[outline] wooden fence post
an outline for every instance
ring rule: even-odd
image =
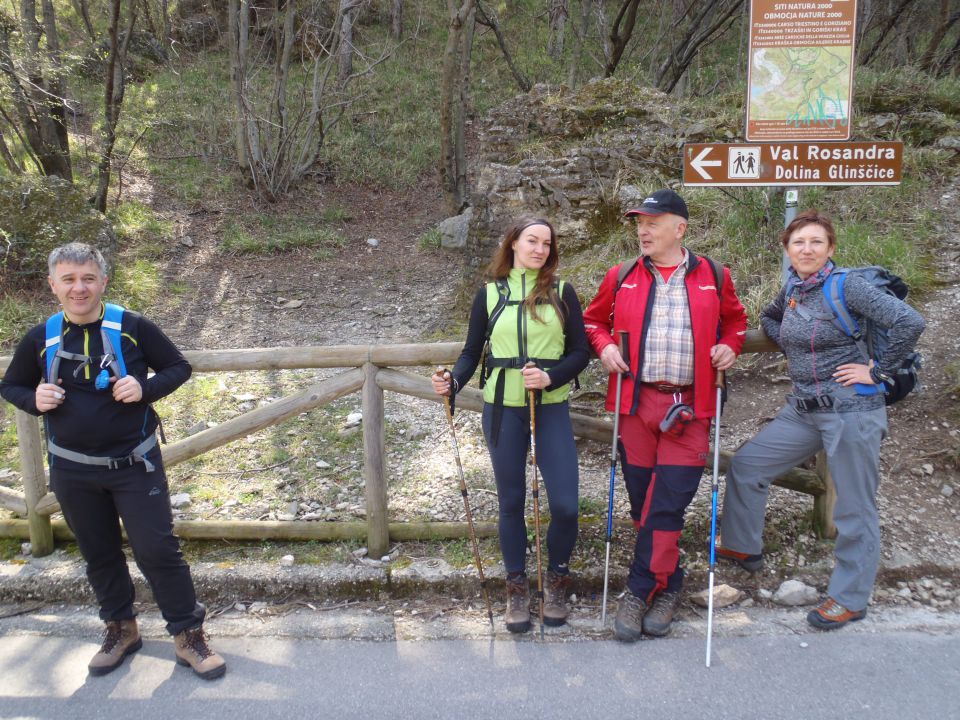
[[[816,454],[816,473],[821,479],[825,488],[825,493],[814,496],[814,530],[820,538],[836,538],[837,530],[833,520],[833,514],[836,501],[836,488],[827,464],[826,453],[822,450]]]
[[[22,479],[26,504],[30,538],[33,555],[39,557],[51,554],[54,549],[53,533],[49,516],[41,515],[36,512],[36,503],[47,493],[46,480],[43,461],[43,446],[37,418],[18,409],[15,413],[15,417],[22,470]]]
[[[363,364],[364,380],[362,391],[362,423],[363,433],[366,507],[368,534],[368,555],[377,560],[389,552],[388,506],[386,479],[384,469],[384,396],[383,391],[376,382],[378,367],[370,362]]]

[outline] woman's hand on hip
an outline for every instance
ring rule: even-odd
[[[833,375],[834,379],[842,386],[849,386],[855,384],[875,384],[870,375],[870,366],[858,363],[848,363],[838,366]]]

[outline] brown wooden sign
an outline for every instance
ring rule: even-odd
[[[752,0],[749,50],[745,138],[752,142],[849,140],[853,95],[854,44],[856,29],[856,0]]]
[[[838,143],[784,142],[780,143],[749,144],[685,144],[683,150],[683,182],[685,186],[715,186],[888,185],[896,185],[901,182],[902,172],[903,144],[899,142],[850,142]]]

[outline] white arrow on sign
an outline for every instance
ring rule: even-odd
[[[713,166],[721,166],[721,160],[705,160],[706,156],[710,153],[713,148],[706,146],[691,162],[691,167],[706,180],[712,180],[712,176],[703,168]]]

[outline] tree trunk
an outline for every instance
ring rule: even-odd
[[[392,0],[391,9],[391,34],[394,39],[399,41],[402,37],[403,29],[403,0]]]
[[[864,65],[868,65],[874,59],[881,48],[887,40],[891,30],[896,26],[901,16],[906,10],[915,0],[899,0],[899,2],[893,7],[885,20],[880,23],[880,27],[873,41],[869,47],[864,49],[857,64]]]
[[[2,129],[0,129],[0,155],[2,158],[5,165],[12,174],[17,175],[23,175],[24,170],[19,164],[13,156],[10,151],[3,134]]]
[[[337,77],[338,83],[342,88],[346,85],[353,73],[353,58],[354,54],[353,29],[359,4],[358,0],[340,0],[339,10],[340,18],[340,36],[338,54],[338,72]]]
[[[591,10],[591,4],[592,0],[580,0],[581,4],[581,13],[579,26],[575,25],[573,30],[574,40],[569,60],[567,76],[567,84],[571,89],[576,88],[579,80],[579,76],[580,64],[582,60],[584,42],[588,33]]]
[[[161,41],[165,47],[169,47],[172,39],[172,35],[169,8],[169,0],[161,0],[161,8],[162,36]]]
[[[468,21],[472,21],[475,11],[475,0],[466,0],[458,7],[455,0],[447,0],[449,17],[448,36],[442,63],[440,120],[441,142],[441,157],[440,176],[446,208],[451,215],[459,214],[466,203],[466,197],[458,180],[462,175],[459,163],[462,159],[457,156],[458,143],[457,139],[463,132],[462,91],[459,86],[463,81],[464,47]]]
[[[480,18],[482,23],[492,29],[497,40],[498,45],[519,88],[524,92],[528,92],[531,88],[531,84],[529,80],[517,66],[512,55],[509,50],[496,14],[484,7],[480,0],[476,1],[476,11]],[[473,31],[471,28],[471,36]]]
[[[97,37],[90,18],[88,4],[87,0],[71,0],[76,13],[80,16],[91,42],[96,43]]]
[[[920,69],[928,73],[932,71],[936,63],[936,55],[943,41],[955,23],[960,19],[960,15],[956,11],[949,13],[950,0],[941,0],[940,16],[934,24],[933,32],[926,49],[919,62]]]
[[[683,76],[701,48],[717,35],[721,34],[745,0],[710,0],[697,3],[698,14],[691,18],[686,31],[671,47],[668,56],[661,66],[655,79],[656,86],[665,92],[671,92]]]
[[[98,167],[98,186],[92,201],[93,206],[102,213],[106,213],[113,154],[116,138],[116,127],[118,123],[125,91],[124,74],[127,53],[132,37],[137,15],[135,4],[129,3],[129,20],[123,44],[119,43],[118,32],[121,0],[112,0],[109,31],[110,47],[105,81],[104,106],[104,121],[101,133],[101,152]]]
[[[605,77],[611,77],[614,73],[632,36],[636,21],[637,12],[640,0],[623,0],[609,34],[610,52],[605,70]]]
[[[548,13],[550,24],[550,30],[547,50],[549,55],[555,60],[559,60],[563,53],[566,28],[566,22],[568,15],[568,0],[549,0]]]

